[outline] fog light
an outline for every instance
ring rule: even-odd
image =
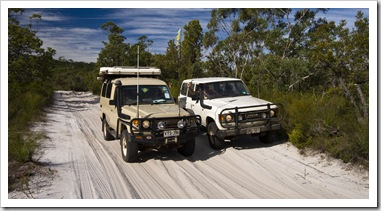
[[[157,125],[158,129],[164,129],[165,127],[165,123],[162,121],[160,121]]]
[[[180,121],[179,120],[177,124],[178,128],[180,128],[181,129],[185,127],[186,123],[185,121],[181,120]]]

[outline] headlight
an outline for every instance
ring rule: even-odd
[[[142,123],[142,127],[146,129],[150,127],[150,122],[148,120],[144,120]]]
[[[227,123],[232,122],[233,118],[234,117],[230,114],[222,114],[218,117],[220,118],[220,122],[223,123]]]
[[[231,115],[226,115],[225,119],[227,123],[228,122],[231,122],[233,118],[232,117]]]
[[[261,115],[263,119],[266,119],[267,117],[267,113],[262,113]]]
[[[276,109],[272,109],[270,112],[270,116],[273,117],[277,117],[278,115],[278,108],[274,108]]]
[[[186,123],[184,120],[180,120],[180,122],[179,120],[177,124],[178,128],[180,128],[181,129],[185,127]]]
[[[274,110],[270,110],[270,116],[273,117],[274,117],[275,113],[275,111]]]
[[[165,127],[165,123],[162,121],[160,121],[157,125],[158,129],[164,129]]]

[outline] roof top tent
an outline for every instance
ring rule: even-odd
[[[112,79],[124,77],[137,77],[139,73],[139,76],[152,77],[156,77],[161,75],[161,70],[157,68],[153,67],[142,67],[136,68],[138,67],[120,66],[116,66],[112,67],[102,67],[100,68],[99,77],[96,78],[99,80]]]

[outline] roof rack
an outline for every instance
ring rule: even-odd
[[[100,68],[99,77],[96,78],[99,80],[110,79],[124,77],[137,77],[139,72],[139,76],[152,76],[152,77],[161,75],[161,70],[155,67],[139,67],[139,68],[131,66],[115,66],[113,67],[102,67]]]

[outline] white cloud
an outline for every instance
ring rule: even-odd
[[[316,16],[316,18],[326,18],[328,22],[329,21],[333,21],[337,24],[339,24],[341,20],[346,20],[347,24],[346,25],[347,28],[352,29],[356,20],[356,16],[358,12],[358,11],[362,11],[364,13],[364,17],[368,17],[369,15],[369,11],[370,10],[361,8],[363,9],[349,8],[351,9],[329,9],[326,14],[322,13],[318,13]]]
[[[103,46],[102,39],[106,39],[106,35],[102,36],[102,32],[100,29],[80,28],[79,27],[73,28],[53,27],[48,28],[43,28],[43,30],[39,31],[37,35],[43,42],[43,48],[50,47],[56,50],[57,54],[56,54],[55,58],[58,58],[62,56],[67,59],[71,59],[75,61],[96,62],[97,57],[100,50]]]

